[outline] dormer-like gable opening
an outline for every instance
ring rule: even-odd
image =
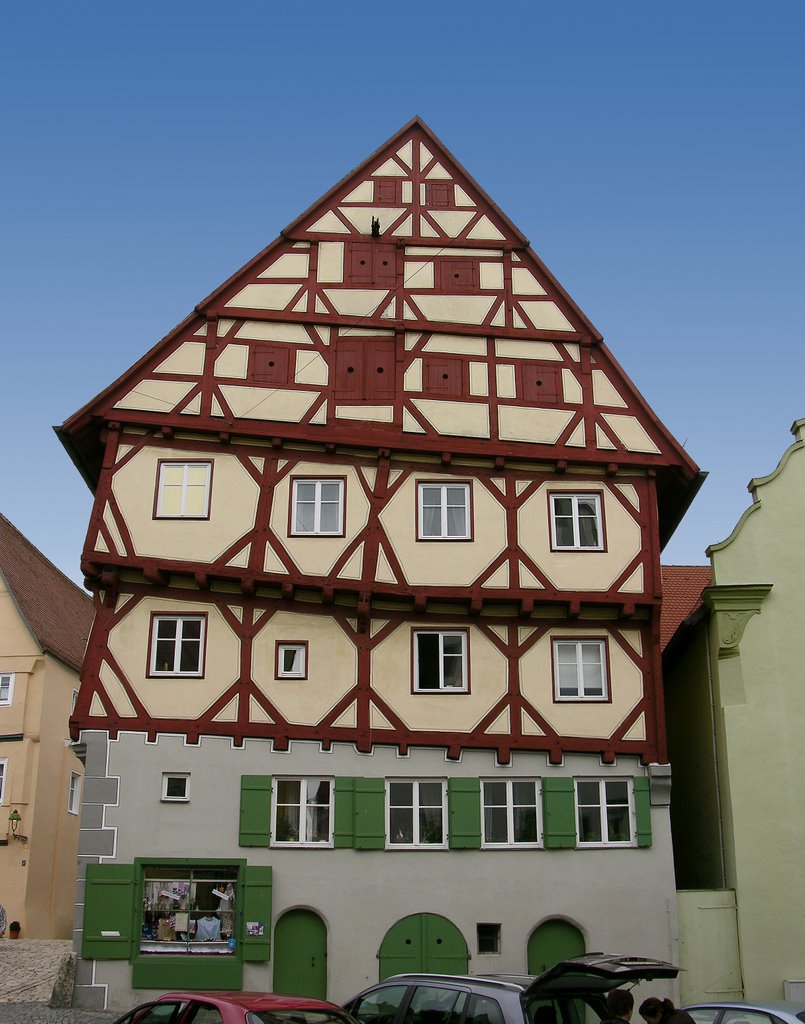
[[[387,287],[394,287],[396,275],[396,245],[387,243],[368,241],[354,241],[346,243],[346,254],[345,265],[346,283],[355,286],[381,285]]]
[[[372,401],[393,399],[395,391],[395,342],[393,337],[346,337],[338,338],[336,351],[335,396],[337,400]]]

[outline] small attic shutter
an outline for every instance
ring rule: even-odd
[[[271,797],[272,779],[268,776],[248,776],[241,776],[240,820],[239,845],[247,847],[268,846],[270,838]]]
[[[634,782],[636,833],[638,847],[650,847],[652,843],[651,812],[650,805],[650,783],[647,777],[635,777]]]
[[[574,782],[572,778],[542,779],[544,842],[545,848],[572,848],[576,846],[576,828]]]
[[[355,778],[355,847],[359,849],[385,849],[385,779],[377,779]]]
[[[480,779],[449,778],[448,783],[449,836],[449,848],[454,849],[480,849],[481,839]]]

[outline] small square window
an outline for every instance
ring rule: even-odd
[[[172,518],[205,519],[209,513],[210,485],[212,466],[210,462],[166,462],[160,462],[156,514],[156,518]]]
[[[540,785],[538,779],[510,779],[482,780],[482,843],[484,848],[501,849],[516,847],[535,847],[541,845],[540,798]]]
[[[185,802],[189,801],[190,786],[190,773],[162,773],[162,791],[161,800],[167,802]]]
[[[467,653],[467,634],[464,630],[448,631],[418,630],[414,632],[414,692],[466,692],[468,688]]]
[[[152,622],[152,642],[150,664],[150,676],[189,676],[202,677],[204,672],[204,652],[206,620],[204,616],[170,616],[154,615]]]
[[[275,796],[273,807],[272,845],[326,846],[332,844],[333,804],[333,780],[321,778],[277,778],[275,782]]]
[[[68,795],[68,804],[67,809],[69,814],[78,815],[80,808],[81,775],[76,772],[71,772]]]
[[[632,787],[628,780],[576,779],[576,796],[578,845],[614,845],[627,846],[634,845],[634,834],[632,800]]]
[[[418,484],[418,536],[420,540],[464,540],[470,538],[470,485],[465,483],[439,483],[423,482]]]
[[[582,700],[603,701],[608,699],[606,663],[606,644],[604,640],[587,639],[583,640],[559,639],[553,641],[555,693],[556,700]]]
[[[336,479],[297,479],[293,481],[291,528],[291,535],[328,536],[340,536],[343,532],[344,510],[344,480]]]
[[[600,494],[585,494],[555,493],[550,496],[552,541],[554,550],[603,550],[603,533]]]
[[[277,651],[276,678],[281,679],[307,679],[307,642],[277,642]]]
[[[387,780],[387,844],[389,848],[406,847],[443,847],[447,846],[445,796],[446,786],[443,780],[407,780]]]
[[[15,675],[14,673],[0,673],[0,706],[8,706],[12,703]]]
[[[499,954],[501,951],[501,924],[479,923],[477,926],[477,947],[479,955],[486,954]]]

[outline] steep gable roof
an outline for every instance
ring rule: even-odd
[[[28,628],[41,648],[76,669],[80,669],[94,614],[92,601],[17,530],[7,518],[0,514],[0,570]]]
[[[672,566],[664,565],[660,568],[662,573],[663,599],[661,617],[660,644],[662,652],[666,649],[682,624],[702,606],[701,592],[712,583],[712,571],[710,566]]]

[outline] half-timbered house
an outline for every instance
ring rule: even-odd
[[[98,608],[72,727],[87,749],[81,860],[86,869],[77,911],[78,1001],[84,1005],[125,1004],[136,990],[174,987],[274,989],[340,997],[400,969],[526,971],[566,953],[605,948],[673,956],[675,909],[659,649],[660,551],[699,486],[700,472],[643,401],[592,325],[533,252],[527,240],[418,118],[413,120],[295,221],[125,374],[62,426],[60,436],[96,496],[82,562]]]

